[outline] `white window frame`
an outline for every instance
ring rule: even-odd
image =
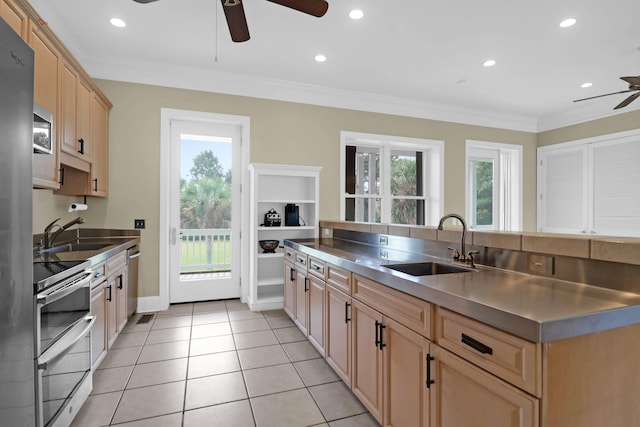
[[[391,223],[391,199],[425,199],[425,225],[436,225],[443,212],[444,206],[444,141],[364,133],[345,131],[341,131],[340,158],[340,218],[345,221],[346,211],[346,198],[355,196],[345,192],[346,157],[345,152],[347,146],[368,147],[379,150],[380,154],[380,195],[357,195],[363,198],[381,198],[381,223]],[[390,196],[391,152],[398,151],[420,151],[424,153],[423,163],[424,195],[416,197],[406,196]]]
[[[522,159],[523,147],[520,145],[471,140],[465,140],[465,213],[471,229],[501,231],[522,231],[523,215],[523,174]],[[479,226],[474,222],[475,215],[474,210],[475,206],[474,187],[472,182],[471,161],[479,158],[490,158],[494,160],[493,213],[493,224],[489,226]]]

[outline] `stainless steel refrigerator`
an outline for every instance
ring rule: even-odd
[[[33,89],[34,53],[4,20],[0,17],[0,426],[36,426],[35,396],[33,255],[32,250],[32,163],[33,141]]]

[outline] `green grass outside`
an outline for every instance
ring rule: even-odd
[[[204,267],[186,265],[187,263],[196,264],[207,264],[206,241],[191,241],[181,244],[181,273],[209,272],[210,271],[224,271],[229,270],[229,267],[214,268],[208,269]],[[214,241],[213,243],[211,260],[215,263],[231,265],[231,241],[226,241],[222,242]]]

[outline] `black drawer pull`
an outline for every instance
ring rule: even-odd
[[[493,351],[492,348],[463,333],[461,336],[461,341],[475,350],[483,354],[487,354],[492,355]]]

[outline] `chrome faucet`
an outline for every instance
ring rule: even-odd
[[[456,261],[467,262],[468,266],[474,267],[473,260],[473,254],[479,251],[471,251],[468,253],[466,253],[465,248],[466,228],[467,229],[466,223],[464,219],[460,215],[456,214],[447,214],[440,219],[439,224],[437,230],[443,230],[443,223],[449,218],[453,218],[457,219],[461,222],[462,226],[462,234],[460,246],[460,251],[454,248],[450,247],[447,249],[454,251],[453,260]]]
[[[81,217],[77,217],[63,226],[56,224],[61,218],[56,219],[46,226],[44,231],[42,240],[43,244],[43,249],[50,249],[58,235],[72,226],[76,224],[82,224],[86,221]],[[55,225],[59,228],[55,232],[51,232],[51,231]]]

